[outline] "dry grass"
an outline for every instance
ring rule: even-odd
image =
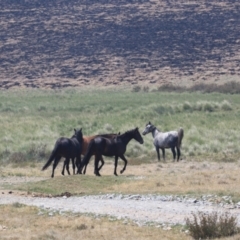
[[[43,192],[61,193],[65,191],[78,194],[117,193],[134,193],[145,194],[149,193],[168,194],[218,194],[220,199],[222,195],[231,195],[234,201],[239,201],[240,197],[240,189],[235,187],[240,184],[239,167],[239,162],[229,163],[223,163],[196,161],[190,161],[183,160],[178,163],[174,163],[169,161],[165,163],[161,162],[157,162],[149,164],[129,165],[124,174],[118,177],[113,176],[113,161],[107,160],[105,165],[101,172],[102,176],[101,178],[93,176],[93,162],[90,162],[86,176],[61,176],[61,165],[56,170],[56,177],[51,180],[51,167],[44,172],[40,171],[41,165],[35,164],[34,166],[12,167],[10,165],[0,168],[0,186],[1,192],[8,191],[15,188],[14,193],[18,193],[17,189],[32,192]],[[107,218],[99,218],[79,214],[75,215],[71,214],[61,215],[57,213],[51,216],[46,212],[40,214],[37,208],[22,206],[18,204],[1,206],[0,224],[2,229],[0,231],[0,239],[73,239],[77,238],[92,239],[98,238],[103,239],[160,239],[192,239],[179,227],[174,228],[169,231],[150,226],[140,227],[130,222],[126,223],[119,221],[112,221]],[[240,235],[222,239],[229,239],[234,240],[239,239]],[[118,170],[123,167],[120,163]]]
[[[12,168],[9,166],[0,169],[0,173],[2,177],[0,183],[0,188],[20,189],[27,191],[39,192],[44,193],[46,190],[48,193],[59,194],[66,191],[76,194],[90,194],[115,192],[118,193],[140,193],[145,194],[149,193],[172,194],[195,194],[193,195],[206,194],[231,195],[236,201],[240,199],[240,191],[236,186],[240,184],[239,166],[239,162],[227,163],[188,161],[184,160],[179,162],[159,162],[147,164],[133,165],[128,165],[124,174],[116,178],[113,174],[113,161],[107,161],[105,165],[101,171],[102,177],[95,177],[93,173],[93,162],[90,162],[85,176],[61,176],[61,170],[62,166],[58,166],[56,170],[56,177],[53,179],[50,178],[51,172],[51,167],[44,172],[40,171],[42,165],[36,165],[36,167]],[[10,185],[6,181],[10,176],[13,182],[15,178],[21,178],[26,180]],[[29,183],[29,177],[33,177],[34,182]],[[122,168],[122,164],[119,164],[118,171]]]
[[[61,215],[57,213],[52,216],[47,212],[40,212],[36,207],[29,207],[17,204],[5,206],[0,206],[0,239],[20,239],[31,240],[36,239],[40,240],[51,239],[104,239],[157,239],[161,236],[161,239],[167,239],[176,240],[180,238],[183,239],[192,239],[184,233],[182,233],[180,229],[174,229],[171,231],[165,231],[159,228],[151,227],[138,227],[137,225],[130,222],[126,223],[116,220],[111,221],[106,218],[100,218],[76,214],[69,214]]]

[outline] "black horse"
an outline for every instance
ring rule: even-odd
[[[55,146],[51,154],[49,159],[45,165],[43,166],[42,171],[46,169],[50,166],[52,161],[54,160],[52,172],[51,178],[52,177],[53,179],[54,175],[54,171],[59,162],[61,158],[62,157],[66,158],[65,162],[66,161],[72,160],[73,174],[75,174],[75,165],[74,161],[76,158],[76,162],[77,168],[79,168],[81,163],[82,142],[83,141],[82,128],[79,130],[74,129],[75,133],[71,138],[67,138],[63,137],[60,138],[56,141]],[[68,174],[70,175],[69,168],[67,167]]]
[[[143,139],[138,130],[138,128],[135,128],[115,137],[111,139],[102,137],[97,137],[91,140],[86,154],[81,164],[81,169],[86,165],[87,165],[92,155],[96,155],[95,161],[94,172],[96,176],[101,176],[99,172],[98,163],[99,161],[102,157],[102,155],[112,157],[110,156],[115,156],[115,162],[114,175],[118,176],[117,175],[117,171],[118,157],[120,157],[124,162],[124,166],[122,170],[120,171],[121,175],[125,170],[127,165],[127,160],[124,155],[126,151],[127,145],[130,141],[130,140],[134,139],[140,143],[141,144],[143,144]]]

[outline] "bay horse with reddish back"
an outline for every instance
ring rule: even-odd
[[[81,154],[85,156],[87,152],[89,144],[90,144],[91,140],[98,137],[102,137],[111,139],[117,136],[119,134],[112,133],[108,133],[110,134],[103,134],[88,136],[83,136],[82,148],[82,152]],[[64,163],[62,171],[62,175],[64,175],[64,170],[66,166],[67,171],[69,171],[69,160],[66,159],[66,161]],[[102,168],[104,164],[104,159],[103,161],[102,155],[100,159],[101,163],[100,167],[98,167],[98,172]],[[87,163],[84,167],[83,174],[87,173],[86,172],[87,166],[88,165]],[[82,174],[82,169],[78,168],[78,172],[76,172]],[[95,161],[97,161],[96,158],[96,154],[92,154],[95,155]]]
[[[162,132],[155,127],[150,121],[148,124],[147,122],[145,129],[142,134],[145,135],[152,132],[153,140],[154,138],[153,143],[155,147],[157,153],[158,159],[159,162],[160,160],[160,154],[159,149],[163,150],[162,151],[164,162],[165,160],[165,148],[171,148],[173,154],[173,158],[175,162],[176,156],[176,154],[175,147],[177,151],[177,161],[179,161],[181,154],[180,148],[184,134],[184,132],[183,128],[181,128],[177,131]]]

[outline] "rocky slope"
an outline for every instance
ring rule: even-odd
[[[1,26],[0,37],[0,88],[25,87],[55,88],[72,86],[95,85],[103,86],[110,85],[137,84],[160,84],[168,82],[174,82],[179,84],[197,82],[218,82],[231,80],[238,81],[240,73],[240,4],[238,0],[187,1],[151,0],[147,1],[137,0],[122,0],[118,1],[98,0],[85,1],[75,0],[58,0],[54,1],[44,0],[1,0],[0,7],[0,22]]]

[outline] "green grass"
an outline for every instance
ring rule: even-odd
[[[96,182],[96,176],[89,176],[79,175],[75,176],[67,176],[63,177],[61,176],[50,179],[45,180],[36,182],[24,183],[18,184],[14,186],[10,186],[6,184],[4,187],[6,189],[18,190],[27,192],[32,193],[40,193],[45,194],[58,195],[62,193],[69,192],[76,195],[84,195],[104,193],[112,192],[113,188],[116,189],[122,184],[128,184],[134,180],[128,177],[124,176],[120,176],[117,178],[114,176],[110,176],[98,177]]]
[[[193,156],[210,156],[214,159],[220,159],[223,153],[229,156],[240,154],[240,147],[238,143],[240,139],[239,131],[240,103],[240,95],[214,93],[206,94],[194,92],[172,93],[154,91],[150,92],[133,92],[129,90],[119,89],[115,91],[110,89],[104,90],[93,90],[86,88],[82,89],[68,89],[56,91],[50,90],[16,90],[0,92],[0,162],[14,162],[28,160],[38,161],[47,159],[57,138],[61,136],[70,137],[73,133],[73,129],[82,127],[84,135],[112,132],[124,132],[135,127],[139,127],[141,133],[149,120],[162,131],[176,130],[180,127],[184,127],[184,137],[182,145],[182,153],[185,158]],[[144,137],[145,143],[141,146],[133,141],[129,145],[126,156],[135,158],[140,157],[147,160],[149,156],[155,156],[152,142],[152,138],[150,134]],[[167,158],[172,158],[171,151],[167,151]]]

